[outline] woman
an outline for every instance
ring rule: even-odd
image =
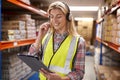
[[[75,29],[73,20],[72,16],[70,12],[70,10],[67,4],[63,3],[63,2],[58,1],[51,4],[50,5],[48,9],[49,19],[50,17],[50,22],[43,23],[40,27],[39,29],[39,33],[37,38],[34,44],[31,45],[29,52],[32,55],[36,54],[39,50],[42,55],[42,59],[43,63],[54,73],[51,73],[43,69],[40,70],[40,80],[82,80],[83,76],[84,76],[85,60],[85,42],[83,38],[78,35]]]

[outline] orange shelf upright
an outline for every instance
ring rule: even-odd
[[[7,1],[19,6],[29,10],[39,15],[46,17],[48,17],[48,16],[47,12],[44,11],[40,9],[34,7],[19,0],[7,0]]]
[[[0,43],[0,51],[2,47],[1,45],[1,41]]]
[[[1,41],[0,44],[0,50],[9,49],[7,48],[12,48],[16,47],[23,46],[31,44],[35,42],[35,39],[27,39],[23,40],[19,40],[7,41]]]

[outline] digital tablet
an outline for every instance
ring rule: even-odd
[[[19,58],[24,62],[34,71],[40,72],[38,71],[42,68],[48,71],[49,72],[51,72],[43,63],[42,61],[37,59],[36,57],[29,55],[17,54],[18,58]]]

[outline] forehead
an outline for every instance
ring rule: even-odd
[[[62,11],[62,10],[55,8],[57,9],[51,9],[50,14],[64,14]]]

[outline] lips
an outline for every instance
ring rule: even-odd
[[[55,24],[54,26],[58,26],[58,23],[57,25]]]
[[[53,25],[58,26],[60,24],[55,24]]]

